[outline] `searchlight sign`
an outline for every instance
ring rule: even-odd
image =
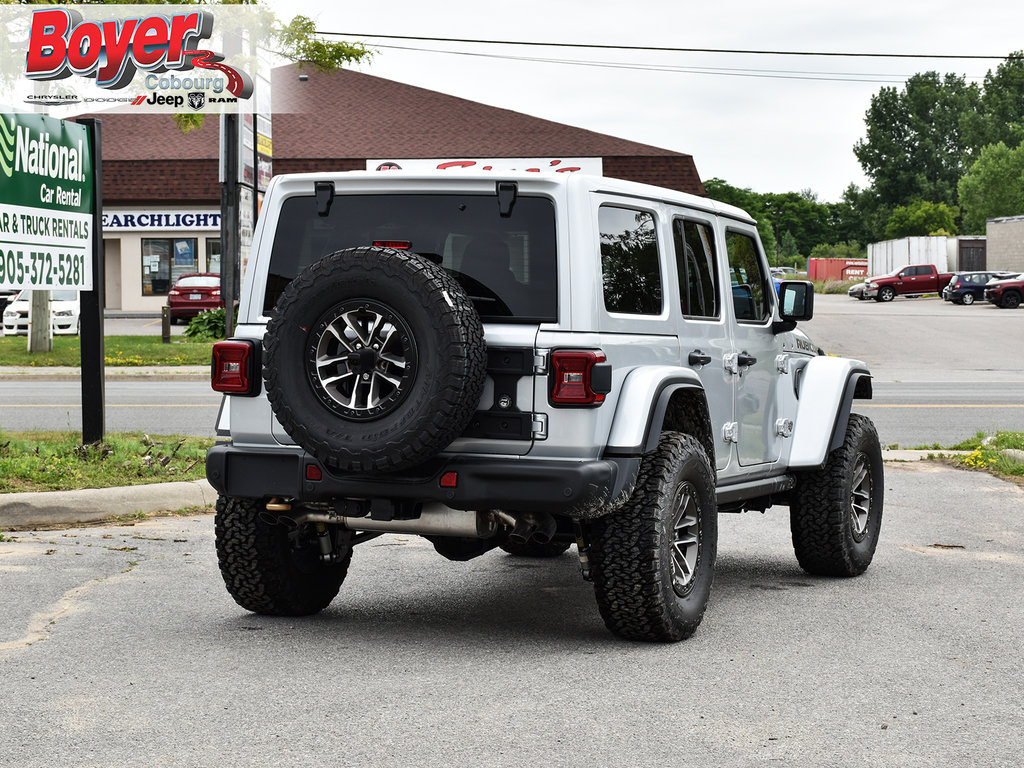
[[[85,126],[40,115],[24,114],[0,114],[0,288],[56,288],[92,290],[93,167],[88,132]]]

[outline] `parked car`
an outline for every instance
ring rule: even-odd
[[[1018,307],[1024,300],[1024,274],[1019,274],[1007,279],[993,281],[985,286],[984,295],[985,300],[999,307],[1012,309]]]
[[[220,291],[221,279],[218,273],[190,273],[181,276],[169,291],[167,305],[170,309],[170,320],[172,324],[195,317],[199,312],[225,307]]]
[[[944,290],[942,294],[943,299],[955,303],[968,305],[973,304],[975,300],[984,299],[984,292],[986,284],[992,280],[1005,279],[1013,276],[1013,273],[1005,272],[979,271],[956,273]]]
[[[75,290],[53,290],[50,297],[51,319],[54,334],[67,335],[78,335],[80,326],[80,311],[79,292]],[[27,288],[22,290],[8,303],[3,312],[3,330],[5,335],[28,335],[32,289]]]
[[[906,265],[882,276],[869,278],[866,283],[865,297],[881,302],[892,301],[898,294],[910,297],[919,296],[929,293],[940,293],[951,280],[954,275],[950,273],[940,273],[933,264]]]
[[[866,283],[862,281],[851,286],[848,290],[848,296],[860,300],[866,300],[865,292],[866,288]]]

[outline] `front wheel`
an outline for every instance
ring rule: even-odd
[[[878,290],[877,299],[880,302],[891,302],[895,297],[895,290],[891,287],[884,287]]]
[[[1014,309],[1018,307],[1021,303],[1021,295],[1014,292],[1009,292],[1004,295],[1001,304],[1003,308]]]
[[[884,483],[882,455],[876,430],[869,418],[851,413],[843,444],[829,454],[825,466],[819,470],[799,473],[790,504],[791,535],[799,565],[810,574],[828,576],[855,576],[864,572],[872,561],[879,537],[883,506]]]
[[[717,548],[717,516],[714,473],[704,448],[695,437],[676,432],[664,432],[655,451],[644,455],[634,492],[627,503],[618,511],[592,522],[586,530],[597,604],[605,623],[611,632],[628,639],[661,642],[679,641],[692,635],[702,620],[710,596]]]
[[[314,614],[326,608],[336,596],[345,577],[351,558],[351,532],[318,530],[311,524],[292,526],[271,522],[263,516],[264,506],[256,499],[220,496],[216,506],[215,527],[218,562],[227,590],[240,606],[255,613],[270,615],[293,616]],[[332,537],[330,550],[336,554],[332,562],[322,562],[322,536]]]

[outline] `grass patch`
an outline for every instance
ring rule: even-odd
[[[75,490],[85,488],[102,488],[185,480],[197,480],[205,477],[204,459],[207,449],[213,445],[214,439],[186,436],[150,436],[141,432],[108,434],[102,443],[83,445],[80,432],[0,432],[0,492]]]
[[[209,365],[213,341],[207,340],[193,340],[186,337],[175,338],[170,344],[163,344],[160,336],[106,336],[105,341],[105,364],[109,366],[156,366]],[[38,367],[63,366],[79,366],[81,362],[80,340],[78,336],[54,336],[52,352],[33,354],[28,353],[26,336],[16,337],[0,337],[0,366],[34,366]]]
[[[815,293],[824,294],[847,294],[850,287],[865,280],[861,279],[852,279],[850,280],[837,280],[813,281],[814,289]]]
[[[1020,481],[1024,476],[1024,462],[1007,455],[1004,451],[1009,450],[1024,451],[1024,433],[1005,431],[1000,431],[990,436],[983,432],[979,432],[974,436],[952,446],[941,448],[937,445],[924,447],[928,450],[944,450],[971,451],[964,455],[945,456],[947,460],[956,466],[968,469],[985,471],[1005,479]]]

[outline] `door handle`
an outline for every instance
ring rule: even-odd
[[[738,357],[738,364],[742,367],[747,367],[755,365],[757,362],[757,358],[749,355],[745,352],[741,352]]]
[[[689,365],[694,366],[700,366],[709,365],[712,361],[711,356],[704,353],[699,349],[689,352],[688,361]]]

